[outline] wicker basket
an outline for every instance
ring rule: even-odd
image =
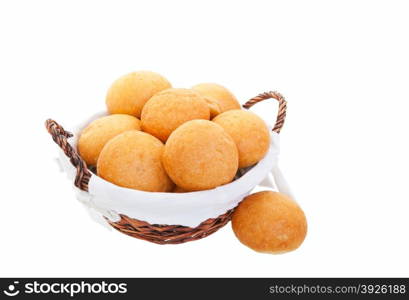
[[[204,221],[196,227],[191,227],[179,225],[170,225],[152,224],[129,217],[123,214],[119,214],[120,219],[117,221],[112,221],[107,218],[104,219],[114,228],[119,231],[130,236],[159,244],[177,244],[200,239],[212,234],[225,225],[230,221],[234,208],[215,218],[211,218]],[[87,193],[88,191],[88,184],[92,176],[97,176],[87,166],[85,162],[67,140],[69,138],[73,136],[70,132],[65,131],[58,123],[50,119],[46,120],[46,128],[51,135],[54,141],[62,150],[76,170],[76,173],[74,185],[79,189]],[[271,98],[277,100],[279,105],[278,113],[275,124],[272,130],[278,134],[283,126],[286,114],[286,102],[283,96],[276,92],[267,92],[258,95],[245,103],[243,107],[248,109],[257,103]]]

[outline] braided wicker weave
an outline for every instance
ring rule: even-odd
[[[200,239],[205,237],[215,232],[229,222],[234,209],[232,209],[216,218],[208,219],[195,228],[178,225],[168,225],[150,224],[144,221],[137,220],[124,215],[120,214],[120,220],[116,222],[107,221],[112,227],[125,234],[136,238],[159,244],[177,244]],[[46,122],[46,128],[51,135],[55,143],[59,145],[72,164],[76,169],[75,186],[88,193],[88,183],[91,177],[94,176],[87,166],[85,162],[79,155],[75,149],[66,140],[74,135],[66,131],[54,120],[48,119]],[[276,99],[279,105],[276,121],[273,131],[279,133],[283,126],[286,115],[286,102],[283,96],[277,92],[267,92],[258,95],[245,103],[243,107],[248,109],[257,103],[271,98]]]

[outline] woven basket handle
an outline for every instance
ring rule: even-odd
[[[45,123],[46,128],[52,137],[55,143],[64,151],[65,155],[69,158],[71,163],[77,170],[76,177],[74,182],[75,186],[84,191],[88,192],[88,183],[91,177],[91,172],[89,171],[85,162],[73,147],[68,143],[67,139],[73,136],[72,133],[65,131],[63,127],[53,120],[49,119]]]
[[[284,124],[286,113],[287,103],[283,96],[279,93],[274,91],[273,91],[262,93],[254,97],[249,100],[244,104],[243,103],[243,108],[249,109],[251,107],[257,103],[268,99],[272,98],[277,100],[279,104],[278,111],[278,113],[274,127],[272,130],[277,133],[281,133],[280,132]]]

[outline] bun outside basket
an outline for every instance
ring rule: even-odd
[[[230,221],[234,208],[233,208],[215,218],[210,218],[204,221],[195,227],[191,227],[179,225],[173,225],[151,224],[145,221],[135,219],[119,212],[119,221],[114,221],[105,218],[109,225],[121,232],[130,236],[159,244],[177,244],[200,239],[212,234],[225,225]],[[71,163],[75,167],[76,173],[74,183],[76,187],[86,193],[88,193],[88,184],[92,176],[96,176],[89,168],[73,146],[67,140],[74,135],[66,130],[53,120],[49,119],[46,122],[46,127],[55,142],[62,150]],[[271,98],[277,100],[279,105],[278,112],[275,124],[272,130],[276,133],[279,133],[283,126],[286,115],[286,102],[283,96],[277,92],[265,92],[251,99],[244,104],[243,108],[248,109],[257,103]]]

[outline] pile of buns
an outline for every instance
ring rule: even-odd
[[[204,83],[196,85],[189,89],[181,88],[173,88],[167,79],[157,73],[146,71],[139,71],[122,76],[113,83],[109,89],[106,98],[108,115],[92,121],[82,132],[78,140],[78,151],[87,164],[96,168],[97,175],[118,186],[151,192],[173,192],[180,193],[212,189],[231,182],[235,177],[239,169],[249,167],[260,161],[268,151],[270,143],[270,134],[264,121],[252,112],[243,110],[235,96],[223,86],[212,83]],[[305,215],[295,202],[278,193],[266,192],[265,194],[254,194],[245,199],[233,215],[233,228],[240,241],[253,249],[263,252],[282,252],[297,248],[304,238],[306,231]],[[258,226],[258,231],[246,233],[246,228],[268,215],[275,222],[280,223],[280,233]],[[283,223],[283,219],[272,217],[280,209],[280,215],[289,218],[295,222]],[[270,201],[273,208],[269,214],[264,212]],[[266,241],[272,241],[271,234],[278,238],[271,246]],[[287,225],[291,232],[284,232]]]

